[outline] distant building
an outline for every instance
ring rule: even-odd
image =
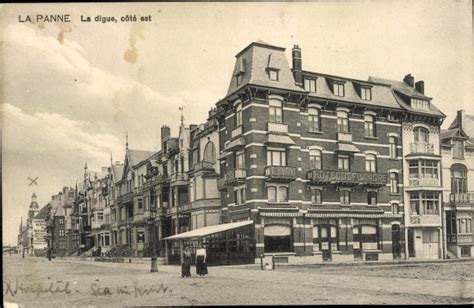
[[[444,195],[443,193],[444,209],[444,224],[445,234],[446,256],[453,257],[469,257],[474,256],[474,239],[472,221],[474,213],[474,116],[465,114],[465,110],[459,110],[456,117],[447,130],[441,132],[441,140]]]
[[[46,220],[51,207],[49,203],[41,209],[36,215],[33,220],[33,240],[34,252],[33,252],[35,256],[46,256],[47,250],[47,242],[46,238],[47,232],[47,225]]]

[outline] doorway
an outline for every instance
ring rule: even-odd
[[[402,248],[401,241],[401,230],[400,225],[396,224],[394,225],[392,225],[392,249],[393,259],[400,259],[401,257],[401,246]]]
[[[408,229],[408,249],[409,257],[415,257],[414,244],[414,230],[412,229]]]

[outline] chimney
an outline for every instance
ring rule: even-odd
[[[457,111],[457,116],[458,128],[464,129],[463,125],[465,124],[463,123],[465,111],[462,109]]]
[[[165,125],[164,124],[161,128],[161,140],[163,140],[168,137],[170,136],[170,130],[169,126]]]
[[[409,74],[404,77],[403,81],[411,87],[415,86],[414,85],[414,77],[410,74]]]
[[[294,45],[293,49],[292,50],[292,56],[293,74],[296,84],[298,84],[302,85],[303,83],[302,69],[302,65],[301,50],[298,45]]]
[[[415,90],[420,93],[424,95],[424,81],[421,81],[421,80],[415,83]]]
[[[209,110],[208,113],[208,119],[210,119],[214,117],[217,113],[217,109],[215,108],[213,108]]]

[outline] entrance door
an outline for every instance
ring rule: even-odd
[[[326,225],[324,225],[320,227],[321,250],[323,254],[323,260],[328,260],[329,262],[332,258],[332,252],[333,250],[337,250],[337,230],[336,226]]]
[[[393,258],[396,259],[401,258],[401,234],[400,225],[392,225],[392,250]]]
[[[408,247],[409,257],[415,257],[414,242],[414,235],[415,237],[414,230],[412,229],[408,229]]]
[[[439,242],[439,233],[437,229],[433,229],[435,230],[423,230],[422,234],[423,240],[423,257],[426,258],[438,258]]]

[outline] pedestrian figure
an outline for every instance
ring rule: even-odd
[[[191,274],[190,270],[192,261],[191,256],[191,251],[189,247],[185,247],[182,254],[182,270],[181,274],[182,278],[190,277],[192,275]]]
[[[201,245],[199,245],[197,250],[196,253],[196,274],[200,276],[204,276],[204,275],[208,274],[206,260],[207,256],[206,253],[206,249]]]

